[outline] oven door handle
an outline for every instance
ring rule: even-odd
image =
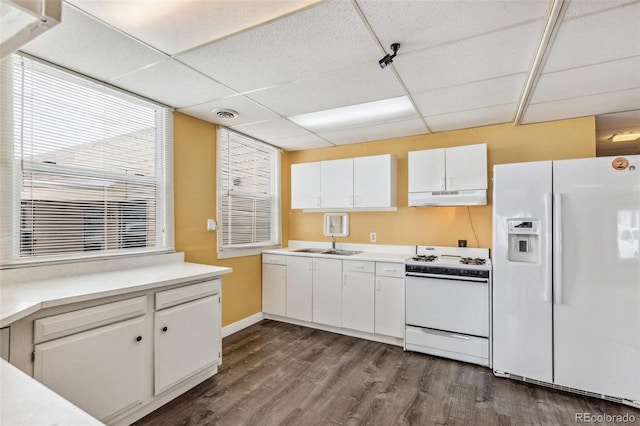
[[[405,276],[407,277],[426,278],[446,280],[457,281],[461,281],[481,283],[486,284],[489,280],[485,278],[466,277],[454,275],[443,275],[423,273],[406,273]]]

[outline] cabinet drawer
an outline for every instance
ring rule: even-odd
[[[375,262],[365,261],[343,260],[343,271],[362,272],[371,273],[375,273]]]
[[[380,276],[395,277],[404,277],[405,273],[405,267],[404,263],[396,263],[380,262],[376,262],[376,275]]]
[[[262,262],[264,263],[271,264],[286,265],[286,256],[284,255],[268,254],[262,254]]]
[[[159,310],[163,309],[215,294],[221,291],[221,279],[216,279],[214,280],[185,286],[156,293],[155,304],[155,309]]]
[[[146,295],[135,298],[79,310],[67,313],[44,318],[34,321],[34,343],[36,344],[47,341],[52,339],[66,336],[91,329],[136,317],[146,314],[147,300]]]

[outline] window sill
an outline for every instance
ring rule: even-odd
[[[217,255],[218,259],[224,259],[242,257],[257,255],[260,255],[264,250],[277,249],[282,247],[280,243],[276,245],[262,246],[261,247],[243,248],[229,249],[218,251]]]

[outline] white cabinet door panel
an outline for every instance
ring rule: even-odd
[[[361,157],[354,158],[354,200],[353,207],[358,208],[394,207],[397,205],[396,198],[396,159],[391,154],[384,155]]]
[[[341,316],[342,286],[341,278],[342,276],[342,261],[338,259],[315,258],[314,260],[313,283],[313,322],[323,324],[340,327],[342,323]]]
[[[374,333],[374,322],[375,296],[374,292],[375,278],[374,274],[354,272],[344,272],[343,277],[342,323],[344,328]]]
[[[413,151],[408,153],[408,188],[409,192],[422,192],[441,191],[446,189],[445,168],[445,148],[435,149],[419,151]]]
[[[286,315],[286,265],[268,264],[264,263],[262,267],[262,312],[282,316]]]
[[[404,278],[382,277],[376,277],[375,308],[375,333],[401,338],[404,338],[405,321],[404,298]]]
[[[446,148],[446,186],[448,191],[483,189],[487,189],[488,182],[487,177],[487,147],[485,143],[451,148]]]
[[[344,208],[353,206],[353,158],[339,160],[321,161],[321,208]]]
[[[286,283],[286,316],[290,318],[306,321],[312,321],[312,275],[313,259],[308,257],[287,256]]]
[[[150,337],[145,335],[146,322],[144,316],[36,345],[35,346],[34,378],[98,419],[103,421],[143,402],[143,387],[146,370],[146,339]]]
[[[293,164],[291,167],[291,209],[309,209],[320,208],[321,204],[321,167],[320,162]]]
[[[221,346],[220,302],[218,294],[160,311],[155,313],[155,395],[156,395],[207,367],[219,362]]]

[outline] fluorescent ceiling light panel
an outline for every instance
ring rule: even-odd
[[[305,128],[315,133],[320,132],[325,132],[349,128],[365,126],[387,122],[419,117],[408,97],[403,96],[382,100],[315,112],[287,117],[300,126]]]
[[[616,134],[613,135],[612,140],[614,142],[621,142],[634,141],[638,139],[640,139],[640,131],[635,131],[633,132],[628,132]]]

